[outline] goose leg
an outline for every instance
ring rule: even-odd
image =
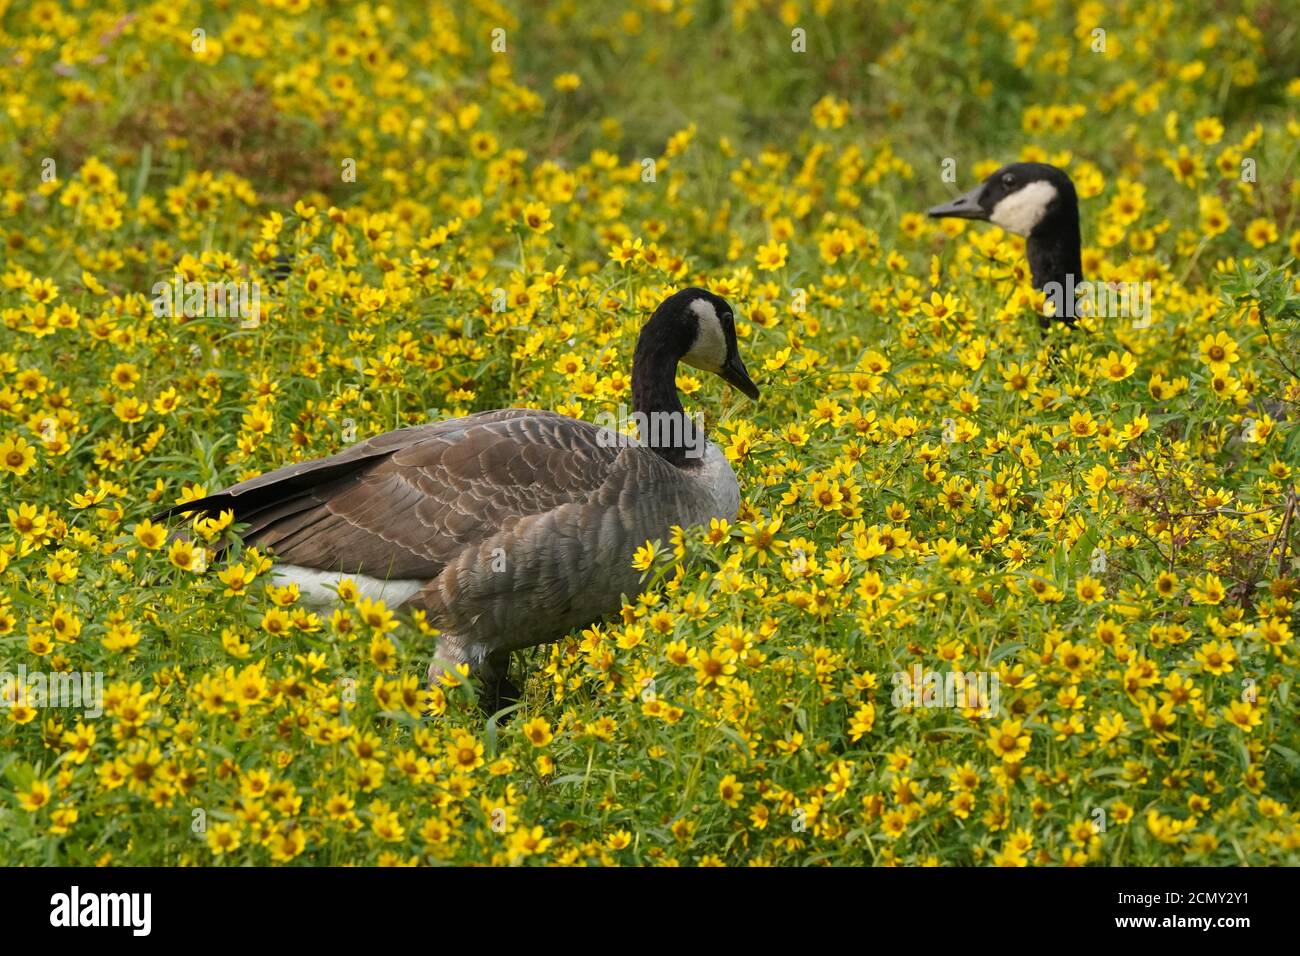
[[[518,701],[521,696],[520,690],[508,677],[510,658],[510,651],[502,650],[487,655],[479,672],[482,684],[482,689],[479,700],[481,709],[487,714],[491,714]]]
[[[470,675],[480,683],[479,703],[484,712],[490,714],[518,700],[520,696],[519,688],[508,679],[510,650],[490,652],[482,645],[467,641],[453,634],[443,633],[438,639],[435,649],[435,659],[430,663],[427,676],[430,688],[441,682],[443,672],[460,664],[468,664]]]

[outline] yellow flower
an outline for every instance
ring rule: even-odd
[[[1208,238],[1213,238],[1224,233],[1231,224],[1226,208],[1218,196],[1211,195],[1201,195],[1198,200],[1201,232]]]
[[[1156,592],[1163,598],[1167,600],[1175,596],[1179,590],[1179,581],[1177,575],[1169,571],[1162,571],[1157,577],[1155,585]]]
[[[521,728],[524,735],[534,747],[543,747],[551,743],[554,738],[549,722],[544,718],[537,716],[524,723]]]
[[[269,634],[273,636],[286,636],[290,633],[292,622],[292,616],[282,608],[274,607],[267,610],[261,619],[260,626]]]
[[[79,817],[79,811],[71,807],[58,807],[51,813],[51,825],[49,829],[50,834],[61,835],[66,834]]]
[[[1000,727],[994,727],[989,729],[987,744],[989,749],[1006,763],[1018,763],[1027,755],[1031,741],[1030,735],[1023,732],[1023,726],[1020,721],[1008,719],[1003,721]]]
[[[448,761],[452,768],[461,772],[473,771],[484,764],[483,745],[471,735],[463,731],[456,732],[455,742],[448,745],[447,749]]]
[[[1223,583],[1216,574],[1208,573],[1196,580],[1190,590],[1191,597],[1197,604],[1205,604],[1216,605],[1222,602],[1226,593]]]
[[[542,826],[535,826],[531,828],[521,827],[512,833],[509,842],[509,855],[512,860],[516,860],[545,852],[551,845],[551,839],[544,836],[544,832]]]
[[[206,568],[206,553],[202,547],[196,547],[193,541],[179,538],[173,541],[168,551],[168,558],[171,564],[181,570],[193,573],[202,573]]]
[[[1001,367],[1005,390],[1024,397],[1035,389],[1037,377],[1037,373],[1030,365],[1011,363]]]
[[[551,215],[550,207],[541,202],[531,202],[525,205],[522,216],[524,224],[536,233],[543,234],[551,230],[555,225],[550,221]]]
[[[289,824],[272,834],[269,844],[272,859],[277,862],[289,862],[304,851],[306,843],[306,837],[301,827],[294,824]]]
[[[396,665],[397,660],[396,656],[397,650],[392,641],[382,633],[374,633],[369,646],[369,656],[371,661],[380,671],[385,672],[391,671]]]
[[[855,249],[855,243],[850,233],[843,229],[836,228],[823,233],[818,241],[820,257],[828,264],[835,264],[841,257],[852,253]]]
[[[1217,144],[1223,136],[1224,127],[1221,121],[1214,117],[1206,117],[1196,121],[1193,127],[1194,136],[1205,145],[1210,146]]]
[[[1211,640],[1204,643],[1198,648],[1194,656],[1205,672],[1218,676],[1231,672],[1237,656],[1235,649],[1231,643]]]
[[[1125,351],[1122,356],[1113,350],[1108,353],[1106,358],[1099,361],[1098,366],[1098,373],[1109,380],[1117,382],[1128,378],[1135,372],[1137,365],[1132,353]]]
[[[755,259],[758,268],[763,271],[773,271],[784,266],[788,256],[789,249],[787,243],[774,241],[760,246],[756,254]]]
[[[1256,218],[1249,223],[1244,230],[1245,239],[1256,249],[1261,249],[1277,241],[1279,234],[1276,224],[1271,220],[1263,218]]]
[[[35,450],[22,436],[6,437],[0,444],[0,468],[21,477],[30,470],[35,461]]]
[[[356,610],[362,621],[375,632],[381,635],[396,629],[400,625],[393,612],[389,610],[381,599],[372,599],[368,597],[361,597],[356,604]]]
[[[51,795],[51,788],[45,781],[35,780],[26,791],[18,791],[19,805],[26,811],[30,813],[37,812],[50,803]]]
[[[718,787],[719,798],[728,807],[734,809],[740,805],[744,791],[744,785],[732,774],[727,774],[720,781]]]
[[[247,568],[241,563],[237,563],[218,572],[218,579],[227,586],[223,593],[227,596],[243,594],[250,583],[252,579]]]
[[[147,519],[134,526],[133,533],[137,541],[146,549],[155,550],[161,548],[166,541],[166,529],[162,526],[155,524]]]
[[[856,742],[872,730],[876,717],[875,706],[869,701],[864,701],[857,709],[853,717],[850,727],[850,740]]]
[[[1167,701],[1161,702],[1151,697],[1139,703],[1139,710],[1142,716],[1144,724],[1159,741],[1173,738],[1172,727],[1177,719],[1172,703]]]
[[[206,841],[211,852],[217,857],[234,852],[241,846],[241,837],[237,824],[229,822],[219,821],[212,824],[208,831]]]
[[[1076,593],[1079,600],[1084,603],[1094,603],[1104,599],[1105,589],[1098,580],[1089,576],[1084,576],[1076,584]]]
[[[109,626],[101,640],[106,649],[115,652],[131,649],[139,644],[142,636],[139,630],[132,624],[126,621],[120,621]]]
[[[838,129],[844,126],[850,116],[850,106],[847,102],[829,94],[824,96],[813,105],[811,113],[813,122],[819,129]]]
[[[1248,700],[1235,700],[1222,710],[1222,714],[1228,722],[1236,726],[1245,733],[1249,733],[1262,722],[1261,709],[1254,703]]]
[[[1221,370],[1238,361],[1239,357],[1236,343],[1226,332],[1221,331],[1214,335],[1208,335],[1202,339],[1199,349],[1201,361],[1215,370]]]
[[[609,253],[609,258],[622,267],[639,260],[643,244],[641,238],[634,239],[624,239],[621,244],[612,248]]]
[[[721,686],[727,684],[736,672],[735,653],[728,648],[715,648],[704,651],[699,651],[694,658],[695,676],[698,683],[704,687]]]
[[[634,552],[632,563],[632,567],[636,570],[645,572],[650,569],[655,562],[657,555],[657,547],[655,542],[647,541]]]

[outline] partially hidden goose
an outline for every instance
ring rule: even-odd
[[[510,651],[554,640],[615,610],[642,590],[641,574],[630,566],[634,551],[648,540],[666,540],[671,528],[735,518],[739,507],[739,483],[724,454],[682,408],[674,379],[679,361],[717,375],[752,399],[760,396],[738,353],[732,309],[724,299],[699,288],[686,288],[664,299],[639,334],[632,367],[632,400],[640,439],[549,411],[509,408],[387,432],[326,458],[284,467],[166,511],[161,515],[233,513],[244,543],[269,549],[276,557],[275,579],[298,584],[304,602],[321,605],[336,601],[338,580],[350,576],[363,594],[395,607],[423,608],[440,633],[429,673],[432,682],[448,667],[464,663],[483,684],[483,705],[489,709],[519,693],[506,677]]]
[[[989,221],[1009,232],[1025,237],[1033,287],[1040,291],[1056,282],[1060,289],[1073,290],[1083,285],[1079,210],[1076,190],[1069,176],[1057,167],[1042,163],[1016,163],[1002,167],[973,189],[948,202],[929,209],[928,215],[935,218],[957,218]],[[1073,296],[1063,296],[1064,307],[1054,317],[1073,328],[1077,318]],[[1048,317],[1040,316],[1040,325],[1049,325]]]

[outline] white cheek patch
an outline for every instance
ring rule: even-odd
[[[1032,182],[1015,192],[1003,198],[994,208],[990,216],[990,221],[1009,232],[1026,237],[1043,218],[1049,205],[1057,196],[1057,189],[1052,183],[1040,180]]]
[[[689,306],[698,318],[698,332],[695,340],[690,349],[683,357],[683,361],[687,364],[704,371],[717,372],[722,368],[727,356],[727,344],[720,320],[713,305],[705,299],[696,299]]]

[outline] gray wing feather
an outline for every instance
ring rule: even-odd
[[[237,522],[247,524],[244,541],[273,549],[281,560],[300,566],[399,578],[432,578],[467,546],[494,537],[526,518],[572,503],[588,501],[609,476],[620,450],[599,441],[602,430],[591,424],[547,412],[509,409],[387,433],[326,459],[291,465],[240,483],[210,497],[176,506],[165,513],[233,511]]]

